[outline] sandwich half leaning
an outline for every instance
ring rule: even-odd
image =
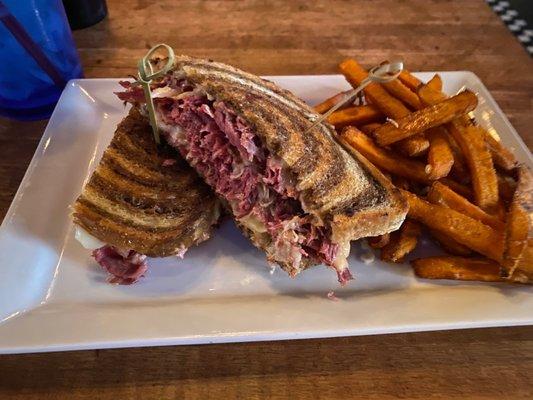
[[[224,64],[180,55],[175,60],[173,69],[151,84],[159,130],[164,140],[179,152],[221,199],[245,235],[266,254],[268,261],[278,264],[292,276],[313,265],[324,264],[336,270],[339,282],[344,283],[351,278],[347,262],[351,241],[364,237],[380,235],[398,229],[405,217],[408,205],[396,188],[359,153],[349,154],[334,138],[335,132],[330,125],[322,123],[310,129],[318,116],[308,105],[291,93],[266,80]],[[122,82],[125,91],[118,93],[119,98],[146,112],[142,88],[135,82]],[[154,59],[155,70],[160,68],[167,60]]]
[[[130,284],[139,279],[147,269],[147,257],[182,256],[188,248],[209,238],[220,217],[220,203],[211,190],[172,147],[167,145],[156,146],[150,125],[137,109],[132,108],[128,116],[118,125],[113,138],[96,169],[73,206],[73,219],[76,226],[76,238],[87,248],[91,249],[96,260],[110,275],[112,283]]]

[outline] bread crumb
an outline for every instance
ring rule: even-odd
[[[327,293],[327,298],[332,301],[338,301],[341,300],[337,297],[336,296],[334,291],[331,291]]]
[[[273,264],[269,264],[269,269],[270,267],[269,271],[270,275],[273,275],[276,270],[277,265],[272,263]]]
[[[177,253],[175,254],[178,258],[183,259],[186,252],[189,249],[182,245],[179,249]]]

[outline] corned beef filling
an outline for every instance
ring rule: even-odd
[[[196,90],[184,80],[177,80],[167,77],[164,84],[158,84],[153,92],[160,127],[168,143],[177,148],[180,152],[216,192],[228,201],[236,218],[246,227],[270,236],[273,261],[288,261],[292,268],[291,275],[298,274],[302,257],[308,257],[337,269],[339,280],[343,284],[352,277],[346,267],[334,266],[336,257],[339,252],[339,245],[331,242],[329,228],[313,225],[311,217],[302,210],[294,185],[283,175],[280,162],[265,149],[249,125],[222,102],[210,100],[206,94]],[[138,87],[125,84],[127,91],[117,95],[123,100],[134,103],[139,102]]]
[[[92,255],[101,267],[108,272],[110,276],[108,282],[114,284],[129,285],[134,283],[144,276],[148,269],[147,256],[132,250],[125,250],[109,245],[105,245],[92,251]],[[183,258],[188,248],[182,247],[175,255],[179,258]]]
[[[135,282],[144,275],[148,268],[146,260],[146,256],[131,250],[122,251],[115,247],[106,245],[93,251],[93,256],[98,263],[111,275],[109,282],[115,284],[131,284]]]

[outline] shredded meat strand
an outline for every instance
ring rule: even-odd
[[[111,275],[109,283],[128,285],[136,282],[141,277],[144,275],[148,268],[145,255],[139,253],[132,250],[123,251],[112,246],[106,245],[93,251],[92,255],[98,263],[103,268]]]

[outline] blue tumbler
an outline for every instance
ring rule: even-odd
[[[48,118],[51,114],[68,79],[83,77],[83,73],[79,58],[61,0],[0,0],[0,115],[21,120],[32,120]]]

